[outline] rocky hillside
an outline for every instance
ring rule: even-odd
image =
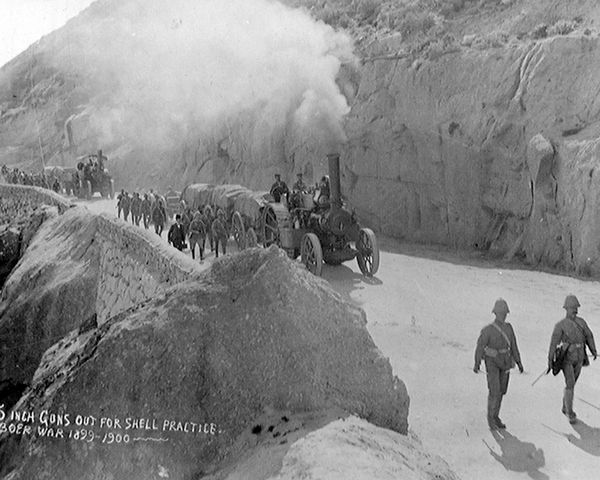
[[[243,478],[242,472],[254,471],[251,478],[298,478],[312,471],[320,478],[333,467],[339,478],[350,478],[358,471],[367,476],[387,472],[415,478],[456,479],[444,461],[426,453],[417,440],[408,434],[408,391],[366,332],[364,312],[346,301],[325,282],[290,260],[277,247],[252,249],[219,259],[203,273],[190,272],[189,281],[182,281],[100,323],[95,291],[106,289],[104,270],[111,266],[101,259],[103,245],[96,216],[78,206],[59,215],[56,207],[47,211],[3,291],[0,313],[0,329],[5,340],[0,357],[0,385],[10,381],[13,388],[26,389],[21,399],[1,397],[0,478],[178,478]],[[326,447],[346,459],[336,468],[322,454]],[[189,259],[175,250],[169,252],[173,261]],[[116,220],[125,237],[130,226]],[[128,286],[126,294],[136,289],[135,280]],[[148,284],[143,277],[138,277],[137,286]]]
[[[285,0],[294,10],[264,1],[231,3],[231,9],[209,1],[201,13],[182,0],[172,3],[99,0],[62,29],[46,37],[0,70],[0,162],[39,168],[43,162],[72,165],[75,157],[103,147],[119,187],[146,188],[180,187],[193,182],[236,182],[258,189],[267,189],[275,170],[291,181],[298,170],[312,183],[327,171],[323,155],[334,148],[343,154],[342,188],[365,225],[407,240],[479,249],[529,262],[594,275],[600,274],[596,163],[599,105],[596,77],[599,7],[593,0],[566,1],[496,0],[349,1]]]

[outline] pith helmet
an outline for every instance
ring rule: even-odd
[[[579,303],[577,298],[575,295],[569,294],[565,299],[564,303],[563,308],[571,308],[573,307],[578,308],[580,307],[580,303]]]
[[[509,313],[510,311],[507,303],[504,299],[500,298],[498,300],[497,299],[493,308],[492,313]]]

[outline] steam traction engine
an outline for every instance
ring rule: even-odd
[[[261,238],[264,247],[275,244],[286,251],[292,259],[300,255],[302,263],[314,274],[321,275],[323,262],[334,266],[356,257],[361,272],[366,276],[372,276],[377,272],[379,264],[379,251],[375,235],[371,229],[359,227],[354,211],[350,212],[343,204],[341,197],[339,154],[328,154],[330,183],[330,197],[327,205],[314,204],[312,195],[305,194],[296,199],[291,198],[289,204],[271,202],[262,210],[261,229]]]

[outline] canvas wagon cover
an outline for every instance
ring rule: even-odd
[[[188,206],[195,210],[200,206],[203,206],[211,202],[212,191],[216,186],[213,184],[193,184],[185,187],[181,195],[181,199],[185,201]]]
[[[234,206],[234,210],[256,222],[260,219],[261,213],[261,209],[268,204],[268,197],[270,197],[269,192],[261,192],[247,191],[237,197]]]

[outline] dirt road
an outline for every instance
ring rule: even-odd
[[[579,313],[588,323],[600,343],[600,300],[598,283],[544,273],[500,267],[492,262],[459,259],[451,253],[437,252],[434,259],[401,254],[402,245],[390,239],[382,239],[381,268],[374,279],[362,277],[355,262],[348,262],[338,267],[325,266],[323,275],[342,295],[364,308],[368,318],[368,328],[376,344],[390,361],[396,375],[406,382],[411,399],[409,423],[429,450],[442,456],[464,480],[497,479],[596,479],[600,470],[600,359],[584,370],[576,389],[575,409],[580,420],[571,426],[560,412],[564,382],[562,377],[545,376],[532,387],[533,380],[545,369],[548,344],[554,324],[563,317],[562,302],[568,293],[576,293],[582,305]],[[508,429],[493,434],[488,428],[486,420],[486,375],[472,372],[475,344],[481,328],[493,320],[492,307],[498,296],[507,299],[511,312],[506,320],[514,326],[525,369],[524,375],[514,371],[500,414]],[[115,213],[114,201],[97,199],[86,205],[92,210]],[[206,264],[212,263],[210,254]]]

